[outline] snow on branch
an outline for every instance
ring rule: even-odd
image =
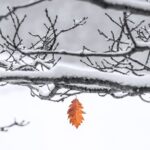
[[[123,75],[119,73],[109,73],[101,72],[95,69],[90,69],[87,67],[84,68],[82,67],[71,65],[58,64],[58,65],[51,69],[52,70],[41,72],[43,71],[36,71],[32,72],[28,71],[15,71],[9,72],[11,71],[5,72],[0,72],[0,82],[7,82],[12,84],[16,84],[20,83],[25,85],[28,84],[38,85],[43,84],[50,83],[51,89],[51,91],[57,86],[64,84],[67,84],[69,87],[69,84],[73,85],[80,86],[85,84],[85,88],[87,84],[88,85],[92,85],[96,87],[100,86],[104,86],[109,88],[113,88],[124,91],[129,90],[134,88],[139,89],[141,88],[150,89],[150,75],[139,76],[133,75]],[[94,87],[88,87],[87,85],[87,89],[88,88],[94,91]]]
[[[12,8],[8,7],[8,13],[0,16],[0,21],[7,18],[11,20],[14,30],[10,37],[10,35],[5,33],[1,27],[0,32],[0,56],[2,56],[0,60],[0,86],[4,86],[8,84],[17,85],[27,87],[30,91],[31,96],[36,97],[42,100],[57,102],[63,101],[69,97],[85,93],[96,93],[100,96],[112,95],[112,97],[121,99],[128,96],[139,96],[142,101],[150,103],[150,100],[145,98],[145,96],[150,94],[150,24],[146,24],[145,20],[141,20],[137,23],[132,17],[132,14],[150,15],[150,5],[148,2],[120,0],[81,0],[83,1],[87,1],[95,4],[103,8],[108,8],[125,11],[121,17],[115,19],[108,14],[105,14],[111,23],[115,24],[119,32],[111,30],[109,35],[102,31],[104,29],[98,29],[98,34],[109,44],[108,49],[101,51],[93,49],[84,45],[81,50],[73,52],[59,49],[59,42],[58,37],[84,25],[87,21],[88,17],[84,17],[79,20],[73,19],[73,23],[69,28],[57,29],[58,18],[57,14],[53,20],[50,16],[47,9],[45,9],[45,16],[47,21],[44,25],[45,32],[41,35],[29,32],[29,36],[33,38],[35,42],[30,44],[28,47],[24,45],[24,40],[20,34],[20,30],[26,20],[26,14],[21,18],[17,17],[16,10],[27,8],[49,0],[37,0],[24,5],[16,6]],[[30,123],[23,121],[19,122],[15,121],[8,125],[0,127],[0,131],[6,132],[11,128],[15,126],[20,126],[20,127],[28,125]],[[66,60],[69,56],[72,60],[75,56],[79,62],[76,64],[65,64],[61,59],[65,56]]]
[[[109,73],[101,72],[91,68],[90,70],[88,67],[85,69],[75,66],[71,66],[59,64],[47,72],[42,72],[40,71],[36,72],[24,71],[2,72],[0,72],[0,82],[6,82],[10,84],[17,84],[31,88],[32,95],[37,96],[42,99],[48,100],[55,101],[62,101],[69,96],[71,96],[77,94],[81,94],[81,92],[100,93],[104,93],[112,95],[118,97],[114,94],[119,94],[129,96],[135,96],[139,95],[140,96],[146,93],[150,93],[150,75],[139,76],[133,75],[122,75],[119,73]],[[67,89],[76,91],[77,92],[69,93],[71,91],[64,92],[63,94],[58,91],[62,88],[66,88]],[[60,96],[59,100],[56,100],[54,97],[59,95]],[[49,89],[46,90],[46,86],[39,86],[42,85],[46,85],[47,83]],[[36,94],[36,93],[36,92],[40,94]]]
[[[100,7],[104,8],[105,9],[113,9],[117,10],[126,11],[130,12],[134,14],[139,14],[143,15],[148,16],[150,15],[150,3],[146,1],[129,0],[128,0],[81,0],[79,1],[89,2],[95,4]]]
[[[58,37],[80,26],[82,26],[86,23],[87,17],[84,17],[78,21],[74,19],[72,26],[65,29],[57,29],[56,27],[58,20],[57,14],[53,21],[49,15],[47,8],[45,11],[45,15],[48,22],[44,23],[45,32],[42,36],[36,33],[30,33],[29,31],[29,36],[37,40],[28,47],[24,46],[24,41],[19,33],[22,26],[27,16],[19,18],[15,12],[12,13],[10,8],[8,6],[8,10],[10,14],[9,18],[11,19],[14,29],[14,33],[11,37],[9,34],[4,34],[2,28],[0,31],[0,35],[2,42],[0,45],[0,54],[5,56],[1,58],[0,63],[1,79],[1,83],[2,81],[1,87],[9,83],[12,84],[17,84],[21,86],[25,86],[29,88],[32,96],[36,96],[41,99],[55,101],[62,101],[66,98],[75,94],[80,94],[80,91],[73,91],[69,89],[65,88],[63,89],[57,86],[56,82],[48,82],[51,80],[40,77],[33,81],[29,81],[30,75],[36,73],[34,74],[40,73],[43,77],[43,73],[44,73],[50,70],[56,66],[61,60],[61,56],[57,56],[53,53],[58,49],[59,45]],[[30,74],[26,76],[29,79],[23,78],[17,77],[16,74],[17,73],[21,74],[28,73]],[[45,51],[49,53],[38,53],[38,51]],[[55,96],[60,97],[55,100],[51,99]],[[30,51],[36,52],[33,54],[27,53]],[[64,91],[59,92],[59,89],[61,89]],[[12,79],[12,77],[15,72],[15,75]],[[11,74],[9,77],[9,72]],[[8,80],[11,78],[11,80],[12,81]],[[4,76],[2,75],[4,72]],[[7,77],[5,76],[7,73]],[[41,78],[41,82],[39,79]]]
[[[92,49],[84,45],[82,50],[73,53],[66,50],[59,50],[59,44],[58,37],[66,33],[84,25],[87,21],[87,17],[77,20],[73,19],[73,25],[65,29],[60,29],[56,28],[58,21],[58,15],[52,20],[46,8],[45,11],[45,16],[47,21],[44,25],[45,31],[42,36],[37,33],[29,33],[29,36],[38,40],[27,48],[24,44],[24,41],[19,33],[22,26],[27,16],[19,18],[15,12],[12,13],[10,8],[7,8],[10,14],[9,18],[11,19],[14,28],[14,32],[13,36],[5,34],[1,28],[0,35],[3,42],[0,45],[0,54],[5,56],[0,61],[0,78],[1,86],[8,84],[16,84],[22,86],[28,87],[32,96],[36,96],[43,100],[55,101],[56,102],[63,101],[67,98],[74,95],[80,94],[84,92],[97,93],[101,96],[108,94],[116,98],[123,98],[127,96],[138,96],[143,100],[143,95],[150,92],[150,77],[149,73],[150,69],[149,61],[150,57],[150,25],[146,25],[144,20],[142,20],[137,23],[131,18],[132,14],[124,12],[122,16],[118,20],[113,18],[107,13],[105,15],[111,22],[115,24],[119,30],[118,34],[114,31],[110,31],[110,35],[108,35],[100,29],[98,29],[98,34],[111,44],[103,53]],[[74,66],[64,65],[61,58],[65,56],[68,57],[77,57],[80,64]],[[141,55],[141,53],[146,57],[141,60],[136,57]]]

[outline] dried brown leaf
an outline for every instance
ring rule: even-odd
[[[81,103],[80,103],[78,99],[74,99],[71,103],[71,105],[69,107],[68,112],[67,110],[68,117],[70,121],[70,123],[76,127],[77,128],[80,126],[84,119],[83,116],[84,112],[82,111],[83,107]]]

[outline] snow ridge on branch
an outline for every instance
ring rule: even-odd
[[[105,9],[112,9],[117,10],[126,11],[130,12],[134,14],[140,14],[145,16],[149,16],[150,14],[150,4],[149,2],[132,0],[81,0],[79,1],[89,2],[95,4],[100,7],[104,8]]]

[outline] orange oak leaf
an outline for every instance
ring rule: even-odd
[[[84,120],[83,116],[84,112],[82,111],[83,107],[81,103],[80,103],[78,99],[74,99],[71,103],[71,105],[69,107],[68,112],[67,110],[68,118],[69,119],[71,124],[75,126],[77,129],[83,121]]]

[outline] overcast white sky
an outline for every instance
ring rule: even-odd
[[[14,117],[19,121],[25,120],[32,122],[27,126],[22,128],[16,127],[11,129],[6,133],[0,132],[0,150],[58,150],[62,149],[67,150],[113,150],[150,150],[150,104],[144,103],[137,97],[128,97],[120,100],[114,99],[109,96],[103,98],[95,94],[84,94],[77,96],[80,101],[83,105],[86,113],[84,116],[85,120],[81,126],[77,129],[70,125],[66,113],[71,101],[74,97],[68,99],[62,103],[54,103],[46,101],[42,101],[37,98],[31,97],[29,89],[17,86],[7,86],[3,87],[0,87],[0,126],[8,124],[14,121]],[[60,19],[60,28],[71,24],[72,19],[87,16],[89,17],[88,24],[61,38],[61,48],[71,50],[81,49],[84,44],[88,45],[94,49],[98,50],[106,46],[97,38],[99,37],[96,31],[99,27],[107,32],[113,27],[108,23],[104,16],[104,10],[90,4],[77,2],[74,0],[55,0],[54,2],[35,7],[18,13],[22,16],[23,12],[28,14],[28,19],[22,31],[27,43],[29,42],[28,38],[24,33],[28,31],[43,33],[41,26],[44,20],[44,9],[47,7],[53,18],[55,14],[58,14]],[[26,2],[26,0],[0,0],[0,10],[6,11],[4,6],[19,4]],[[3,30],[11,31],[10,24],[7,23],[5,27],[1,25]],[[113,11],[112,13],[117,17],[119,14]]]

